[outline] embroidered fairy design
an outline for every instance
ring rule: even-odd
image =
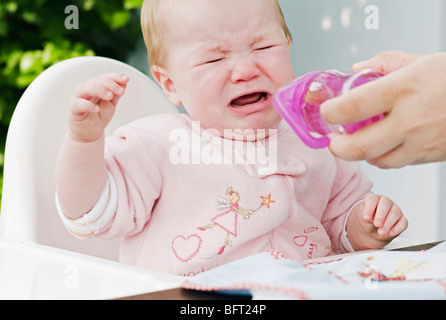
[[[204,231],[216,227],[220,228],[227,233],[223,246],[218,250],[218,255],[222,254],[229,243],[231,236],[235,238],[238,236],[238,216],[241,215],[245,219],[249,219],[251,215],[260,209],[265,205],[270,209],[270,204],[276,202],[271,199],[271,194],[267,197],[261,197],[263,201],[260,206],[260,207],[254,210],[242,208],[239,204],[240,199],[240,195],[230,187],[227,189],[226,193],[229,197],[226,199],[218,197],[216,209],[221,211],[225,210],[224,212],[211,219],[211,224],[198,228],[199,230]]]

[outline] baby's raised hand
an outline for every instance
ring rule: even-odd
[[[70,104],[69,129],[69,134],[71,138],[77,141],[86,143],[96,141],[104,135],[104,130],[111,120],[115,112],[115,109],[120,99],[124,94],[129,78],[123,74],[115,73],[108,73],[92,79],[79,86]]]
[[[363,203],[357,206],[358,208],[352,218],[348,223],[348,227],[347,232],[350,242],[355,250],[370,249],[378,249],[382,248],[407,229],[408,223],[401,210],[393,201],[386,197],[374,194],[368,194],[364,199]]]

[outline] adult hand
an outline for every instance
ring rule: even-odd
[[[354,71],[371,68],[387,74],[385,77],[356,88],[345,94],[330,100],[321,105],[321,113],[328,123],[348,123],[357,122],[381,114],[385,114],[385,119],[363,128],[352,135],[330,135],[331,142],[330,149],[335,156],[348,160],[365,160],[371,164],[383,168],[398,168],[408,165],[419,164],[446,160],[446,53],[437,53],[423,56],[410,54],[398,51],[390,51],[381,53],[369,60],[354,65]]]

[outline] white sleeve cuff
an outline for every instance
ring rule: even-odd
[[[348,239],[346,228],[347,222],[350,214],[355,207],[363,202],[363,200],[361,200],[354,204],[349,211],[346,216],[346,218],[344,224],[342,233],[340,237],[339,245],[339,249],[344,253],[350,253],[355,252]]]
[[[85,238],[96,234],[111,222],[115,214],[117,207],[117,190],[115,182],[112,175],[108,172],[107,180],[103,191],[97,202],[90,212],[89,212],[77,220],[71,220],[64,215],[60,205],[58,197],[56,192],[56,205],[58,213],[66,228],[78,238]]]

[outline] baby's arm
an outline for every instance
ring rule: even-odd
[[[56,186],[59,203],[65,216],[73,220],[79,219],[93,208],[102,193],[107,180],[107,171],[104,156],[104,130],[113,117],[116,107],[126,88],[129,78],[123,74],[111,73],[90,80],[78,88],[70,104],[69,121],[68,131],[61,147],[56,167]]]
[[[384,247],[405,230],[407,229],[408,223],[401,210],[393,201],[386,197],[373,194],[368,194],[364,199],[364,201],[353,208],[347,220],[346,229],[348,239],[353,249],[356,251],[368,249],[380,249]]]

